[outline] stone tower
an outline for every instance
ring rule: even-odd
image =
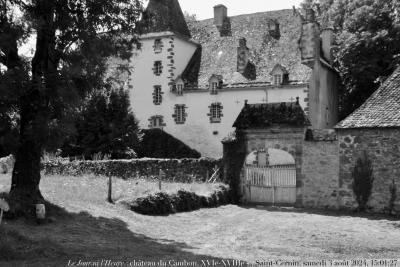
[[[328,28],[321,28],[315,18],[314,10],[308,8],[305,18],[302,16],[302,24],[301,35],[299,45],[300,47],[302,64],[306,65],[312,69],[312,73],[309,85],[309,117],[312,128],[317,129],[333,128],[338,121],[338,98],[339,76],[332,66],[333,61],[331,49],[334,42],[334,34],[332,29]]]

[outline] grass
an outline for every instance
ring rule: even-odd
[[[69,260],[143,260],[152,261],[167,260],[196,261],[201,267],[201,260],[210,260],[234,259],[252,262],[263,260],[291,260],[346,259],[364,258],[368,259],[397,258],[400,252],[400,222],[378,216],[366,216],[358,217],[353,214],[346,214],[331,212],[316,212],[292,208],[272,209],[260,207],[242,207],[230,205],[212,209],[207,209],[161,217],[144,216],[130,211],[119,205],[113,205],[106,202],[106,179],[91,177],[78,178],[49,176],[42,179],[41,186],[42,192],[46,199],[55,205],[46,206],[55,222],[40,225],[20,219],[11,221],[7,220],[0,227],[0,266],[67,266]],[[129,197],[136,189],[127,185],[141,187],[141,182],[115,180],[115,199]],[[0,174],[0,191],[8,191],[10,178]],[[143,189],[137,189],[138,194],[153,190],[157,191],[157,185],[143,183]],[[171,185],[170,190],[176,190],[181,186]],[[181,185],[190,187],[195,185]]]

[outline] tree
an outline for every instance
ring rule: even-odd
[[[334,52],[335,67],[339,70],[344,86],[340,94],[340,115],[343,119],[361,105],[380,85],[382,81],[392,73],[398,63],[400,63],[400,22],[399,18],[400,10],[400,6],[397,0],[305,0],[303,3],[303,8],[312,8],[316,10],[319,15],[319,21],[322,27],[329,26],[333,26],[335,30],[337,38],[337,48]]]
[[[367,153],[364,151],[363,155],[357,159],[355,166],[352,173],[353,179],[352,187],[358,204],[358,211],[365,211],[370,196],[371,196],[374,178],[373,175],[373,168],[371,160],[368,157]]]
[[[107,70],[107,58],[115,56],[126,60],[130,58],[133,45],[137,42],[133,30],[142,9],[141,0],[0,0],[0,95],[8,113],[17,112],[19,116],[19,141],[9,197],[13,214],[27,215],[33,212],[33,204],[44,202],[39,188],[40,178],[40,157],[54,129],[68,129],[70,122],[68,115],[75,112],[80,99],[88,93],[112,86],[110,79],[105,79]],[[19,53],[19,44],[29,37],[33,37],[36,41],[33,59],[22,57]]]
[[[71,137],[63,147],[63,156],[79,156],[83,155],[85,159],[91,159],[94,153],[110,154],[112,159],[131,158],[137,157],[135,151],[140,139],[138,123],[130,109],[129,98],[128,93],[122,89],[114,90],[108,93],[102,92],[97,92],[88,100],[76,121],[76,125],[77,133]]]

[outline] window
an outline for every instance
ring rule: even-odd
[[[153,48],[155,53],[159,53],[161,52],[163,47],[163,43],[162,43],[161,39],[155,39]]]
[[[179,95],[183,95],[183,86],[184,88],[183,84],[177,84],[177,94]]]
[[[154,85],[153,98],[153,103],[156,105],[160,105],[162,102],[162,97],[163,93],[161,89],[161,86],[160,85],[156,85],[155,87]]]
[[[162,71],[162,62],[160,61],[156,61],[154,62],[154,66],[153,70],[154,74],[158,76],[161,75]]]
[[[273,76],[273,81],[274,85],[281,85],[282,83],[282,75],[278,74],[277,74]]]
[[[186,107],[184,104],[176,104],[174,109],[174,113],[173,116],[176,123],[177,124],[184,124],[186,120],[187,114],[185,111]]]
[[[221,117],[223,116],[222,111],[222,107],[221,103],[212,103],[210,107],[209,105],[210,111],[211,112],[207,115],[210,117],[210,122],[213,123],[217,123],[221,122]]]
[[[158,128],[162,129],[162,128],[167,125],[164,123],[163,116],[159,115],[154,115],[156,116],[152,116],[149,120],[150,123],[149,128]]]
[[[217,94],[218,84],[217,82],[212,82],[211,85],[211,94]]]

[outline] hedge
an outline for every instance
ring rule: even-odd
[[[199,159],[143,159],[121,160],[84,161],[61,161],[55,160],[42,163],[42,169],[46,175],[80,176],[89,174],[105,176],[111,176],[126,179],[138,178],[142,177],[151,178],[158,178],[161,169],[164,173],[162,181],[185,182],[205,182],[213,173],[215,168],[221,166],[221,160],[217,160],[208,158],[201,158]]]
[[[129,203],[124,203],[133,211],[145,215],[166,215],[179,212],[184,212],[196,210],[203,208],[210,208],[230,204],[232,199],[230,190],[224,186],[220,186],[220,188],[209,196],[200,196],[192,192],[181,190],[174,194],[169,195],[169,194],[162,192],[142,198],[139,198]]]

